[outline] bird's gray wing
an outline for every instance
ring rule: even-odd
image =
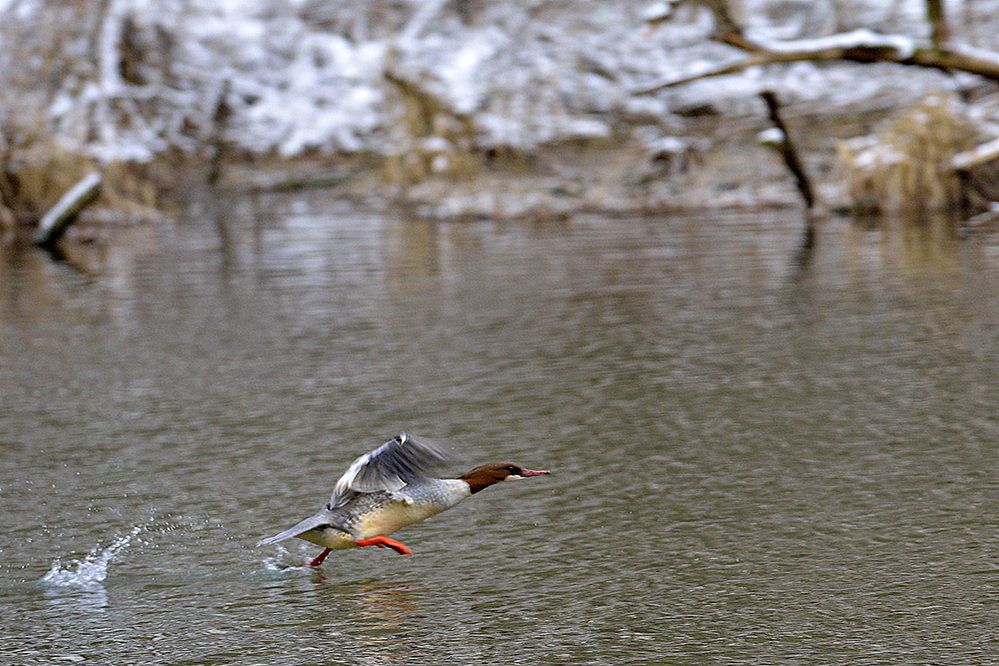
[[[346,501],[356,492],[367,493],[382,490],[394,493],[416,478],[423,476],[429,471],[440,466],[451,458],[444,450],[430,444],[420,442],[404,432],[376,449],[357,458],[337,482],[330,500],[329,508],[334,508]]]

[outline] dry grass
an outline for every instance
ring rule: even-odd
[[[103,176],[99,204],[126,214],[140,214],[157,206],[157,193],[155,185],[143,176],[143,170],[127,163],[100,164],[88,156],[66,149],[50,138],[38,134],[22,135],[20,145],[9,150],[4,156],[3,175],[7,181],[5,191],[15,193],[13,200],[7,201],[16,217],[22,220],[33,220],[38,218],[72,187],[89,173],[98,172]]]
[[[868,212],[912,212],[953,210],[960,203],[960,184],[953,170],[946,168],[955,154],[971,148],[975,144],[978,132],[960,104],[950,97],[943,95],[931,95],[912,107],[896,115],[876,134],[842,142],[839,147],[839,157],[843,168],[846,191],[856,210]]]

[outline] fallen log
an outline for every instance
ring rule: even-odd
[[[42,247],[51,248],[75,220],[80,212],[97,198],[100,192],[101,176],[96,173],[91,173],[80,181],[63,196],[40,220],[36,233],[33,239],[34,244]]]

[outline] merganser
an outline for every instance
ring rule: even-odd
[[[296,537],[324,547],[323,551],[310,562],[310,566],[319,567],[331,551],[362,546],[389,547],[402,555],[411,555],[412,551],[405,545],[387,537],[397,530],[435,515],[489,486],[502,481],[550,474],[548,470],[533,471],[512,463],[491,463],[477,467],[455,479],[442,479],[423,476],[424,472],[448,460],[448,456],[439,448],[420,442],[403,432],[397,437],[355,460],[337,482],[328,504],[313,516],[302,521],[290,529],[260,541],[258,546],[279,542],[289,538]]]

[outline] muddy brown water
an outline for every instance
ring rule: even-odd
[[[0,658],[3,663],[200,664],[793,664],[986,663],[999,655],[999,506],[996,377],[999,295],[999,246],[987,235],[960,242],[932,233],[859,230],[843,219],[825,222],[807,266],[795,261],[801,220],[788,212],[625,219],[579,216],[568,222],[424,222],[353,210],[316,194],[235,202],[227,215],[206,212],[152,231],[123,230],[115,245],[92,250],[84,271],[29,248],[9,243],[0,262]],[[334,553],[318,571],[299,567],[319,550],[303,542],[257,548],[254,543],[318,509],[351,459],[403,430],[451,447],[460,457],[452,473],[492,459],[553,470],[554,476],[501,485],[396,536],[414,550],[412,558],[373,548]]]

